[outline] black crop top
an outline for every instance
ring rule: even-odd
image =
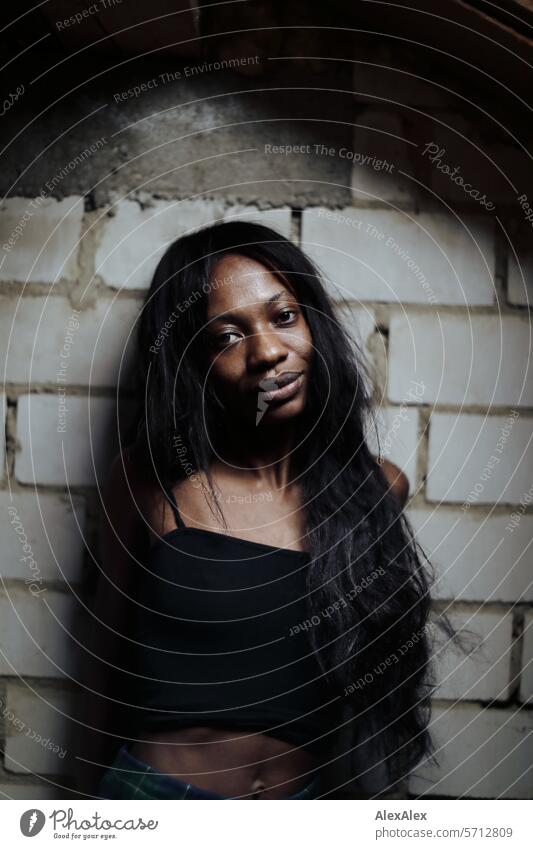
[[[150,550],[146,564],[139,570],[133,616],[134,668],[129,701],[133,712],[132,730],[141,740],[143,731],[196,726],[211,726],[262,732],[319,754],[339,721],[339,699],[328,688],[310,644],[308,632],[311,625],[306,605],[306,572],[309,554],[185,526],[172,498],[177,527],[162,537]]]

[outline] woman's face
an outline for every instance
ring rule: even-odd
[[[231,415],[259,425],[288,420],[300,414],[304,408],[313,351],[311,333],[297,300],[279,278],[260,263],[243,256],[230,254],[223,257],[214,267],[208,299],[206,332],[208,349],[209,378],[218,396]]]

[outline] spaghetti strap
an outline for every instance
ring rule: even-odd
[[[168,500],[174,515],[175,520],[177,527],[185,527],[185,525],[178,509],[173,490],[170,490],[169,493]]]

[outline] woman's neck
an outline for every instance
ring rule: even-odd
[[[288,425],[272,427],[268,429],[258,427],[254,433],[246,432],[237,427],[228,427],[221,448],[217,449],[219,457],[218,464],[231,468],[234,472],[252,479],[251,484],[260,488],[283,488],[291,482],[291,475],[295,442],[295,430],[292,422]]]

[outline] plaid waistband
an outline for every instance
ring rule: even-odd
[[[98,787],[98,797],[106,799],[234,799],[239,797],[224,796],[183,781],[159,771],[130,753],[127,744],[123,744],[110,767],[103,776]],[[322,783],[320,773],[316,771],[306,786],[286,799],[314,799],[320,795]]]

